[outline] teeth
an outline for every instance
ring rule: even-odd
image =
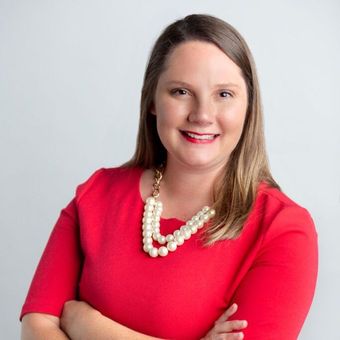
[[[210,140],[214,139],[214,135],[198,135],[187,132],[185,132],[186,134],[192,138],[198,139],[201,140]]]

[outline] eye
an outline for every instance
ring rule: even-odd
[[[173,90],[172,89],[171,93],[174,94],[178,93],[180,95],[184,95],[188,93],[188,91],[184,89],[180,88],[178,88]]]
[[[221,93],[220,91],[220,96],[224,98],[233,97],[231,93],[227,91],[222,91]]]

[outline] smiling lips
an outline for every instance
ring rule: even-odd
[[[197,133],[190,131],[181,131],[181,133],[188,142],[202,144],[211,143],[220,135],[216,134],[205,134]]]

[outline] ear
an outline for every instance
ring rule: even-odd
[[[149,112],[154,115],[156,115],[156,112],[154,103],[152,103],[150,107]]]

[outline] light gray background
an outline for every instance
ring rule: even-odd
[[[139,111],[139,104],[143,73],[151,46],[162,29],[171,22],[190,13],[206,13],[218,16],[234,25],[246,39],[254,55],[258,69],[264,104],[266,137],[273,175],[288,195],[310,211],[315,221],[319,237],[319,274],[315,298],[299,339],[339,339],[340,235],[340,124],[339,113],[340,6],[338,1],[126,1],[10,1],[0,1],[0,206],[1,303],[0,333],[2,339],[18,339],[20,331],[19,314],[37,263],[60,211],[73,196],[75,187],[99,167],[118,165],[130,158],[134,149]]]

